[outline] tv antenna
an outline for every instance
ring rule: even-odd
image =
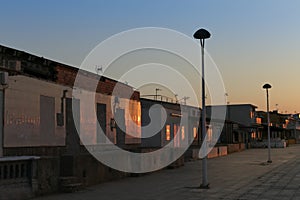
[[[95,70],[97,74],[98,76],[100,72],[102,75],[103,70],[102,66],[97,65],[95,66]]]

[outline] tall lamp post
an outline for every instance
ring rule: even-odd
[[[269,93],[268,91],[271,87],[271,85],[267,83],[263,85],[263,89],[266,89],[267,105],[267,122],[268,126],[267,124],[268,132],[268,161],[266,162],[271,163],[272,163],[271,156],[271,146],[270,142],[271,144],[270,139],[270,123],[269,108]]]
[[[199,39],[200,41],[201,48],[202,62],[202,119],[201,123],[202,135],[202,149],[204,146],[204,151],[205,155],[203,159],[202,160],[202,183],[200,186],[200,188],[207,189],[209,188],[209,185],[207,175],[207,148],[205,140],[206,136],[206,114],[205,95],[205,82],[204,63],[204,49],[205,39],[211,38],[210,37],[211,35],[207,30],[203,29],[199,29],[193,35],[195,39]]]

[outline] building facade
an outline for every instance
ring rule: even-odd
[[[271,141],[273,140],[274,141],[285,140],[289,143],[295,143],[299,141],[300,137],[299,138],[300,129],[299,122],[299,118],[298,114],[286,114],[280,113],[276,110],[269,112],[270,118],[270,135]],[[258,111],[258,116],[260,120],[263,127],[262,134],[261,138],[258,139],[262,140],[266,140],[268,136],[267,127],[268,129],[267,118],[267,112],[262,111]]]
[[[128,174],[111,169],[96,160],[89,152],[101,146],[117,145],[123,148],[129,149],[136,145],[140,145],[141,125],[141,107],[139,99],[139,93],[129,86],[106,77],[101,77],[87,71],[80,71],[76,68],[4,46],[0,46],[0,72],[1,85],[0,92],[1,118],[0,137],[2,141],[0,145],[2,159],[0,163],[0,182],[3,183],[12,180],[21,180],[26,190],[21,191],[20,196],[43,194],[60,190],[63,177],[69,179],[72,185],[89,185],[116,178],[128,176]],[[79,93],[82,98],[93,98],[95,103],[87,105],[82,99],[77,98]],[[78,74],[85,79],[79,86],[73,87]],[[118,92],[114,91],[116,85],[120,88]],[[90,87],[96,82],[96,87]],[[3,187],[10,187],[6,183]],[[93,110],[94,114],[90,115]],[[119,123],[115,123],[116,119]]]
[[[175,147],[179,147],[184,146],[198,140],[199,122],[200,116],[200,112],[199,108],[194,107],[180,104],[154,100],[141,98],[142,116],[142,127],[147,127],[151,123],[152,127],[149,127],[149,131],[142,131],[142,147],[155,148],[160,148],[165,146],[171,141],[173,141]],[[152,135],[151,138],[147,136]]]
[[[219,110],[223,110],[226,106],[226,113],[225,118],[226,124],[223,130],[221,137],[221,142],[234,143],[241,143],[246,145],[246,147],[249,147],[250,142],[259,135],[261,134],[261,127],[259,123],[257,123],[257,118],[256,109],[257,107],[251,104],[229,104],[231,105],[207,106],[207,115],[210,116],[213,108],[217,112]]]

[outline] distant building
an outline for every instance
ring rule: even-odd
[[[175,103],[153,100],[141,98],[142,116],[142,127],[145,128],[151,123],[154,126],[148,131],[142,131],[142,147],[153,148],[160,148],[166,145],[175,138],[176,134],[180,134],[179,135],[174,142],[174,145],[180,147],[182,142],[187,142],[187,139],[191,144],[194,140],[198,140],[198,130],[200,116],[200,112],[199,108],[194,107]],[[184,117],[188,120],[185,124],[182,121]],[[159,128],[156,133],[155,128]],[[149,137],[150,134],[153,134],[153,136]]]
[[[256,109],[257,107],[251,104],[232,104],[228,105],[207,106],[207,116],[211,116],[213,108],[216,113],[220,110],[224,110],[224,106],[226,109],[226,116],[225,114],[226,125],[221,136],[221,141],[225,141],[233,143],[243,143],[249,146],[250,141],[260,136],[261,132],[261,127],[257,120]],[[231,124],[231,128],[228,128],[229,124]],[[231,137],[227,137],[231,135]]]
[[[298,133],[298,129],[300,132],[300,125],[298,117],[298,115],[286,114],[279,113],[277,112],[279,111],[275,110],[274,111],[270,111],[270,135],[271,139],[297,139]],[[267,112],[261,111],[257,111],[258,115],[261,119],[262,125],[264,127],[263,131],[263,135],[262,139],[266,139],[267,137]]]
[[[287,121],[287,128],[291,130],[292,130],[292,132],[291,137],[295,138],[298,144],[299,142],[300,144],[300,114],[298,113],[299,114],[294,114],[289,117]]]

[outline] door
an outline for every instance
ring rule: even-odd
[[[98,119],[97,128],[97,143],[105,143],[106,141],[105,134],[106,136],[106,104],[101,104],[97,103],[97,121]]]
[[[41,95],[40,98],[40,133],[41,139],[40,143],[46,145],[54,145],[55,143],[55,101],[54,97],[50,97]]]
[[[75,155],[79,153],[80,147],[80,139],[78,131],[80,131],[80,100],[71,98],[66,98],[66,142],[67,154]],[[77,128],[76,128],[75,123],[77,124]],[[72,108],[72,103],[73,105],[73,111]],[[77,130],[78,127],[79,130]]]
[[[4,127],[3,121],[4,123],[4,117],[3,119],[4,113],[4,94],[3,90],[0,90],[0,157],[4,156],[3,155],[3,141],[4,135],[3,131],[4,129],[3,125]]]
[[[116,132],[117,146],[122,147],[125,145],[126,126],[125,125],[125,113],[124,109],[117,109],[115,114],[116,128]]]
[[[61,156],[60,165],[60,175],[63,176],[74,176],[75,174],[75,159],[78,154],[79,154],[80,150],[80,137],[79,137],[77,129],[78,128],[80,128],[80,101],[77,99],[70,98],[66,98],[66,154],[65,154]],[[78,127],[76,128],[75,123],[76,123]],[[72,108],[72,103],[73,105],[73,111]]]

